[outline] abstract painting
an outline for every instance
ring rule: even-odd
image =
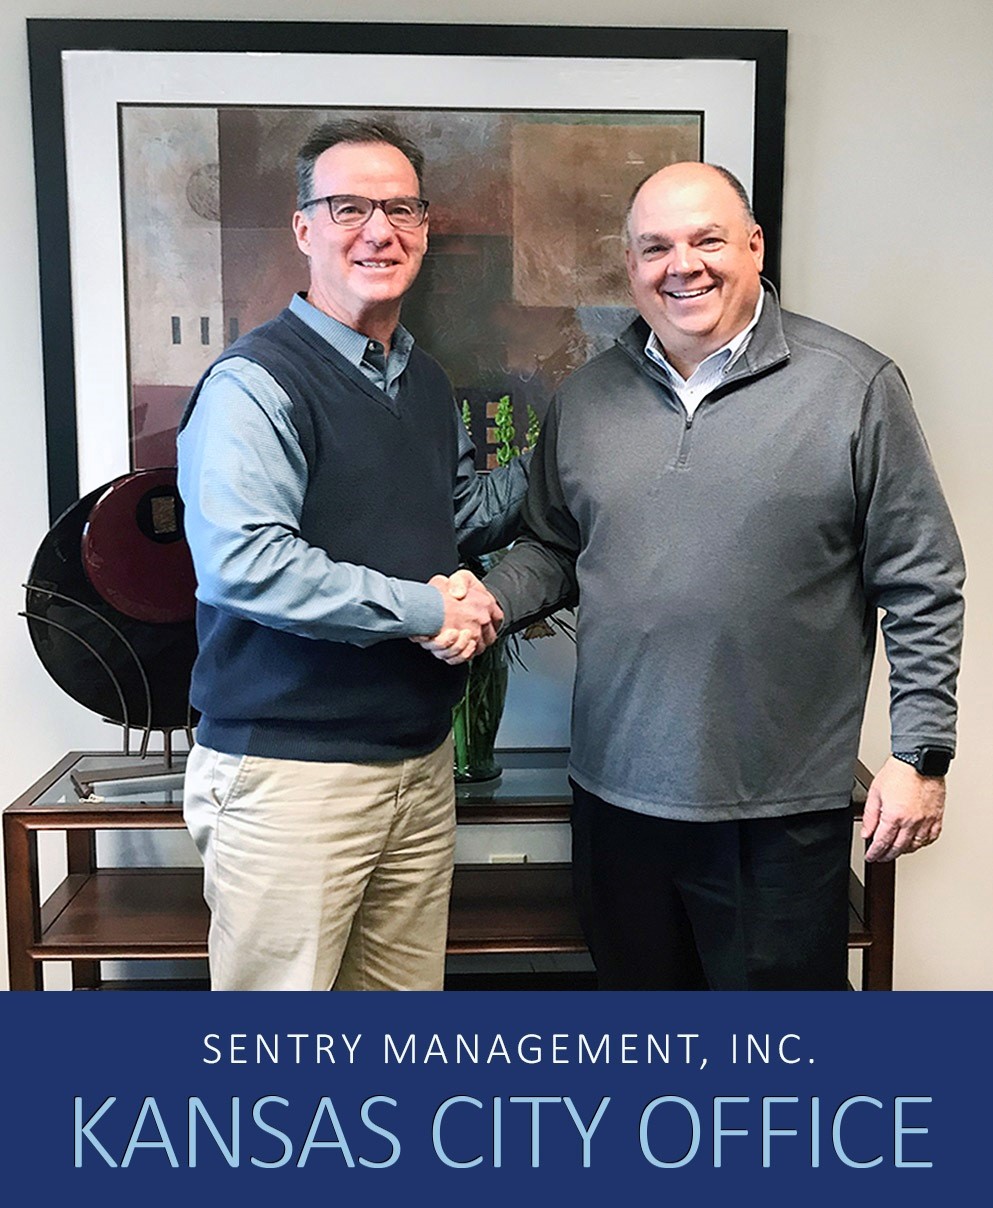
[[[390,119],[427,152],[423,191],[431,201],[429,249],[421,279],[404,308],[404,320],[422,345],[446,366],[460,401],[469,401],[481,466],[496,455],[486,440],[486,405],[508,395],[519,432],[525,430],[529,405],[541,419],[559,379],[606,345],[628,317],[628,300],[620,230],[628,196],[645,174],[674,161],[700,158],[702,115],[289,110],[125,105],[120,117],[132,446],[131,469],[170,465],[175,457],[175,429],[186,399],[208,364],[239,334],[274,316],[307,281],[306,262],[295,246],[289,223],[295,206],[294,153],[314,125],[333,117]]]

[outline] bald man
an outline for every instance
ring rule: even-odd
[[[651,175],[635,192],[627,215],[625,259],[638,317],[611,348],[568,378],[552,402],[535,458],[525,509],[525,535],[486,580],[512,629],[579,599],[578,657],[570,770],[574,790],[573,867],[580,913],[602,988],[843,989],[847,984],[847,889],[851,836],[848,807],[880,608],[890,672],[892,752],[873,782],[863,824],[868,860],[890,860],[935,842],[941,829],[945,773],[955,748],[955,693],[961,635],[963,566],[960,546],[903,378],[893,361],[850,336],[781,309],[774,289],[762,280],[763,238],[742,185],[721,167],[682,162]]]

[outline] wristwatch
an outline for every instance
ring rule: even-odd
[[[935,746],[923,746],[911,751],[893,752],[894,757],[913,766],[918,773],[925,776],[941,777],[947,773],[952,757],[952,751],[947,748]]]

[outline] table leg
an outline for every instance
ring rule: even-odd
[[[70,874],[91,874],[96,866],[96,846],[95,833],[91,830],[66,830],[67,869]],[[99,961],[75,960],[71,962],[73,989],[97,990],[101,982]]]
[[[33,960],[29,954],[30,948],[39,941],[40,899],[37,851],[37,832],[24,825],[18,820],[5,815],[3,821],[9,970],[11,990],[43,990],[43,971],[41,962]]]
[[[895,910],[895,861],[866,864],[864,875],[864,922],[872,938],[871,945],[863,953],[862,990],[892,990]]]

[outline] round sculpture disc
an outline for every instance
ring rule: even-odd
[[[195,577],[189,549],[184,537],[182,523],[183,508],[176,484],[175,469],[154,469],[125,476],[111,483],[92,507],[82,533],[82,562],[87,575],[96,592],[120,613],[139,621],[158,623],[189,621],[195,616]]]

